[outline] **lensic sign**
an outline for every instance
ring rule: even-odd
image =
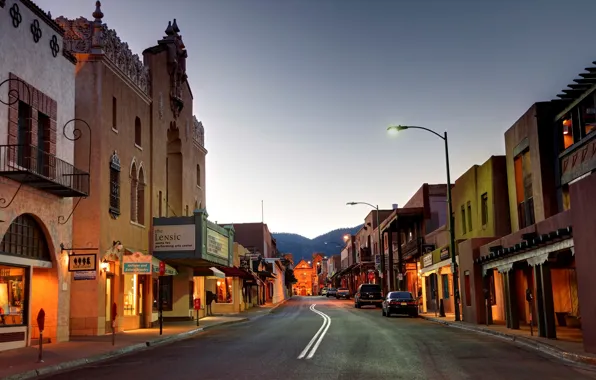
[[[157,252],[178,251],[195,251],[195,236],[196,232],[194,223],[189,225],[174,225],[154,226],[154,244],[153,251]]]

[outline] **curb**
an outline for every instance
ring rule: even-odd
[[[438,320],[430,317],[419,315],[419,317],[425,320],[436,323],[441,324],[445,326],[492,336],[505,340],[524,347],[529,348],[568,362],[585,365],[596,366],[596,358],[564,351],[546,343],[536,341],[528,338],[500,332],[481,327],[471,327],[462,325],[455,322]]]
[[[3,380],[22,380],[45,376],[79,368],[87,365],[105,361],[111,359],[162,345],[188,339],[201,332],[218,327],[228,325],[246,322],[249,318],[243,318],[238,320],[224,322],[214,325],[204,327],[200,327],[181,333],[169,336],[127,346],[101,354],[85,358],[68,361],[13,375],[3,378]]]

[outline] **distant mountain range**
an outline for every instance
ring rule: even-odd
[[[290,233],[272,233],[277,243],[277,249],[282,253],[293,253],[294,263],[298,263],[302,258],[308,260],[312,258],[312,253],[319,252],[329,256],[340,253],[342,248],[338,247],[338,244],[343,245],[343,236],[346,234],[355,234],[363,225],[361,225],[350,228],[342,228],[331,231],[312,239],[307,238],[301,235]]]

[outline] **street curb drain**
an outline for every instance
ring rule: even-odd
[[[586,356],[564,351],[548,344],[540,342],[538,342],[528,338],[517,336],[479,327],[470,327],[459,324],[455,322],[438,320],[434,318],[420,315],[419,317],[422,319],[441,324],[446,326],[496,337],[505,340],[510,341],[521,346],[535,350],[562,360],[576,364],[588,365],[592,367],[596,366],[596,358]]]
[[[216,325],[201,327],[185,332],[154,340],[123,347],[112,351],[87,358],[77,359],[28,371],[3,378],[3,380],[22,380],[55,374],[83,367],[87,365],[101,362],[118,357],[166,344],[188,339],[199,333],[210,329],[227,325],[240,323],[248,321],[250,318],[243,318],[238,320],[223,322]]]

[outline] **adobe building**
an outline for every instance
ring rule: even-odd
[[[312,263],[305,260],[301,260],[294,268],[294,275],[297,280],[297,283],[293,284],[293,293],[300,296],[309,296],[313,295],[314,273]]]
[[[61,49],[64,32],[49,16],[32,2],[27,0],[0,0],[0,49],[2,56],[0,67],[0,233],[2,237],[0,243],[0,351],[22,347],[36,343],[40,337],[36,317],[42,308],[45,313],[44,340],[52,342],[68,341],[69,337],[69,324],[71,276],[68,271],[69,257],[61,247],[71,247],[73,198],[79,199],[90,194],[88,164],[74,165],[74,144],[73,127],[84,127],[78,123],[69,123],[75,116],[75,58]]]
[[[485,323],[487,302],[494,315],[501,315],[503,307],[503,294],[495,286],[495,281],[501,281],[497,276],[484,283],[482,270],[473,263],[479,254],[479,247],[495,240],[510,233],[511,229],[507,181],[506,156],[492,156],[481,165],[474,165],[458,178],[452,191],[453,200],[455,237],[459,270],[460,308],[464,321],[479,323]],[[439,298],[451,306],[453,301],[447,302],[453,295],[451,270],[450,266],[451,260],[450,256],[439,265]],[[448,233],[442,245],[437,245],[440,249],[449,252],[449,238]],[[491,288],[491,296],[485,300],[484,285]]]

